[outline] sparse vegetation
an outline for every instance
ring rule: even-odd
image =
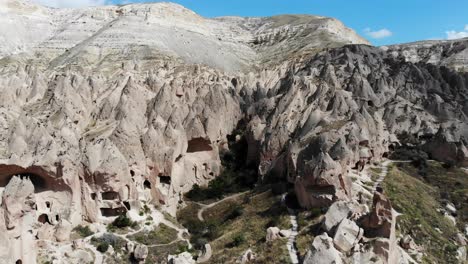
[[[274,245],[277,250],[272,252],[271,247],[265,245],[266,229],[270,226],[276,226],[282,229],[290,229],[289,216],[286,209],[280,202],[280,196],[274,196],[270,190],[261,194],[249,193],[234,199],[227,200],[205,211],[204,216],[205,222],[198,221],[197,213],[199,206],[193,203],[189,203],[189,206],[178,212],[177,218],[184,226],[188,228],[191,234],[190,239],[197,249],[207,243],[211,244],[214,254],[211,260],[214,263],[231,263],[250,247],[259,256],[263,259],[272,261],[262,263],[288,263],[288,261],[281,261],[283,255],[288,258],[286,246],[286,239],[275,241]]]
[[[238,247],[243,244],[246,240],[246,239],[243,233],[238,233],[238,234],[234,236],[233,240],[228,245],[227,243],[227,247],[231,247],[230,248],[234,247]]]
[[[126,245],[126,241],[122,238],[110,233],[106,233],[99,237],[94,237],[91,239],[91,243],[95,246],[97,250],[103,253],[107,251],[109,247],[110,246],[111,246],[118,252]]]
[[[177,238],[177,232],[175,229],[171,228],[164,224],[160,224],[160,225],[151,231],[150,232],[142,231],[136,234],[129,237],[129,239],[130,239],[142,244],[148,245],[167,244],[172,242],[176,240]]]
[[[398,219],[398,228],[402,233],[411,235],[415,240],[417,244],[424,246],[427,254],[423,257],[426,263],[455,263],[455,254],[449,250],[453,245],[452,238],[457,232],[456,227],[446,219],[437,209],[442,207],[439,190],[428,184],[421,178],[417,172],[417,168],[412,168],[412,172],[404,168],[393,166],[390,171],[384,182],[384,188],[395,209],[402,214]],[[435,228],[439,229],[443,232],[439,233]],[[444,177],[442,174],[438,177]]]
[[[107,252],[108,248],[109,248],[109,244],[106,242],[102,242],[98,244],[96,248],[99,252],[103,253]]]
[[[325,208],[314,208],[312,209],[303,211],[298,213],[297,217],[299,232],[296,238],[296,242],[299,254],[303,257],[306,253],[308,249],[309,250],[312,242],[315,237],[319,232],[321,224],[323,214],[327,211]]]
[[[417,178],[427,184],[435,187],[439,194],[436,198],[441,205],[445,205],[448,201],[454,204],[457,210],[457,215],[456,215],[460,229],[463,230],[465,224],[468,223],[468,175],[463,170],[452,165],[448,165],[445,163],[431,161],[427,163],[426,174],[423,176],[419,175],[418,168],[416,168],[410,164],[404,164],[399,168],[404,172]]]
[[[133,221],[125,215],[120,215],[110,224],[108,225],[107,230],[111,232],[115,232],[117,228],[118,229],[124,229],[128,227],[133,227],[134,229],[137,225],[137,223]]]
[[[163,263],[167,263],[168,254],[169,255],[174,255],[189,250],[184,250],[188,248],[186,242],[182,241],[178,241],[180,242],[177,242],[166,245],[152,247],[148,247],[149,252],[148,256],[144,263],[146,264]]]
[[[76,232],[83,238],[90,236],[94,234],[94,232],[92,232],[88,226],[84,226],[80,225],[76,227],[73,230]]]

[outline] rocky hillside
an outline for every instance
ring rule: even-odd
[[[379,162],[402,146],[401,137],[407,134],[417,138],[417,144],[430,158],[467,167],[468,109],[467,40],[413,44],[376,48],[335,19],[315,16],[279,16],[267,18],[249,18],[229,17],[206,19],[179,5],[166,3],[98,7],[81,9],[50,9],[22,0],[1,0],[0,5],[0,24],[0,30],[0,263],[38,263],[53,255],[55,263],[75,263],[88,259],[102,264],[102,255],[90,245],[92,239],[74,239],[72,229],[78,226],[89,226],[96,235],[106,232],[104,227],[123,215],[142,225],[170,224],[159,212],[166,212],[173,216],[184,206],[184,196],[194,185],[204,186],[225,171],[221,154],[229,151],[234,132],[241,129],[247,143],[246,162],[259,172],[258,186],[273,182],[288,182],[302,207],[308,209],[333,207],[337,202],[345,202],[353,218],[348,220],[341,210],[337,217],[311,245],[312,249],[303,259],[305,263],[312,263],[322,253],[339,263],[361,263],[349,250],[362,244],[362,231],[367,238],[381,238],[386,241],[365,251],[361,258],[375,258],[385,263],[394,263],[395,259],[407,260],[396,245],[395,232],[396,214],[380,189],[375,194],[352,181],[353,173],[359,173],[372,162]],[[142,262],[148,254],[148,249],[128,246],[131,256]],[[336,228],[342,232],[350,228],[357,232],[354,238],[336,236]],[[332,243],[332,249],[321,253],[324,243]],[[154,220],[145,223],[145,213]],[[71,254],[71,248],[82,253]]]

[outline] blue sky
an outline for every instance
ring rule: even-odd
[[[242,16],[268,16],[280,14],[313,14],[334,17],[340,20],[376,45],[383,45],[429,39],[439,39],[468,37],[468,0],[463,0],[175,0],[171,2],[179,3],[205,17],[211,17],[231,15]],[[109,3],[118,4],[132,2],[151,2],[142,0],[33,0],[55,6],[76,6]]]

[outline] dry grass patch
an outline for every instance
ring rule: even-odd
[[[424,246],[427,254],[423,257],[426,263],[456,263],[455,256],[456,247],[452,240],[458,231],[453,224],[448,221],[437,209],[442,207],[439,201],[440,195],[439,190],[427,184],[416,177],[409,175],[406,171],[393,165],[389,173],[384,182],[384,188],[395,209],[402,214],[397,221],[399,231],[403,234],[410,234],[415,240],[417,244]],[[437,231],[438,228],[441,232]]]

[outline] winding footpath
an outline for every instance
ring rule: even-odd
[[[283,194],[282,199],[283,204],[284,204],[287,208],[290,219],[291,227],[291,232],[286,245],[289,253],[290,259],[292,264],[298,264],[299,262],[298,252],[296,244],[296,238],[298,234],[298,226],[296,212],[292,209],[288,207],[287,207],[286,200],[286,194]]]
[[[409,163],[412,161],[404,161],[390,160],[386,160],[377,168],[381,168],[382,170],[379,175],[379,177],[375,183],[374,182],[373,190],[377,190],[378,187],[381,186],[382,182],[386,179],[385,178],[388,174],[388,166],[393,163]]]
[[[245,192],[243,192],[231,195],[226,197],[221,200],[217,201],[207,205],[205,204],[199,203],[195,203],[202,207],[198,210],[197,216],[199,220],[203,222],[205,221],[203,217],[203,212],[208,209],[213,207],[227,200],[234,199],[243,195],[249,192],[247,191]]]

